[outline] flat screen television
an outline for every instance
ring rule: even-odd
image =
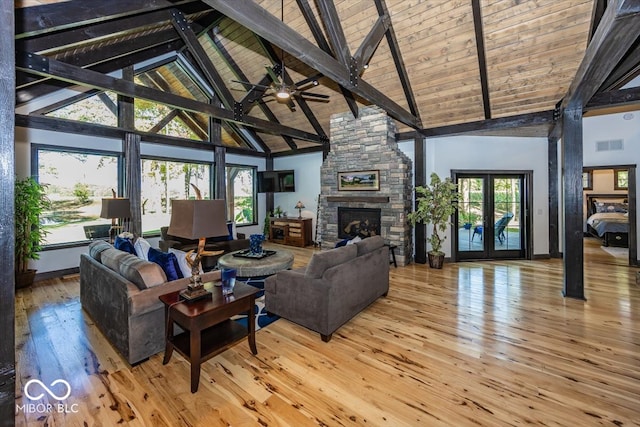
[[[257,174],[257,187],[259,193],[278,192],[295,192],[295,176],[293,170],[280,170],[278,171],[259,171]]]

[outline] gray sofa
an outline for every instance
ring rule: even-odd
[[[88,254],[81,254],[80,265],[80,296],[81,306],[120,354],[131,364],[136,364],[165,349],[164,306],[158,297],[163,294],[186,288],[189,282],[189,277],[168,282],[165,273],[158,265],[114,248],[103,240],[90,243]],[[219,271],[202,274],[203,281],[219,280]]]
[[[363,240],[354,244],[313,254],[307,267],[303,269],[281,271],[265,280],[265,308],[270,313],[275,314],[320,333],[322,340],[326,342],[331,339],[332,333],[379,297],[387,294],[389,287],[389,250],[380,236],[374,236]]]

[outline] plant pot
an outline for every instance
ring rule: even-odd
[[[33,269],[29,269],[23,272],[17,271],[15,273],[15,288],[18,289],[29,287],[33,284],[35,276],[37,270]]]
[[[429,266],[432,268],[440,269],[443,267],[444,259],[444,254],[441,254],[427,253]]]

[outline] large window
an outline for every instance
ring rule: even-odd
[[[615,170],[614,171],[614,190],[624,190],[628,189],[628,170],[625,170],[617,169]]]
[[[195,186],[201,193],[203,199],[210,199],[211,179],[211,165],[207,163],[192,163],[173,161],[162,159],[152,159],[144,158],[142,162],[141,204],[142,222],[142,233],[159,233],[160,227],[169,225],[171,213],[171,199],[197,199]]]
[[[238,225],[257,224],[257,207],[255,186],[256,168],[251,166],[226,165],[227,217],[232,220]]]
[[[51,210],[45,213],[40,220],[48,232],[45,245],[61,244],[82,241],[92,238],[108,237],[108,229],[112,220],[100,218],[102,197],[112,197],[112,189],[117,191],[120,155],[93,151],[78,151],[48,147],[34,146],[32,161],[40,183],[46,185],[46,193],[52,203]]]

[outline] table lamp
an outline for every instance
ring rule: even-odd
[[[301,212],[301,210],[305,208],[305,205],[300,201],[299,200],[295,206],[295,208],[299,210],[299,214],[298,219],[302,219]]]
[[[116,197],[112,198],[102,198],[102,205],[100,217],[103,218],[109,218],[113,221],[109,233],[110,244],[113,243],[115,239],[116,231],[119,228],[116,224],[116,219],[131,218],[130,209],[130,200],[127,198],[119,198]]]
[[[229,234],[226,222],[226,205],[224,200],[216,199],[214,200],[172,200],[172,210],[168,234],[179,237],[193,240],[198,239],[198,246],[193,259],[192,254],[194,250],[187,252],[186,257],[187,262],[191,267],[192,275],[187,289],[181,292],[180,296],[187,301],[195,300],[209,295],[209,291],[204,289],[200,275],[201,257],[222,254],[225,251],[204,251],[206,238],[210,237],[225,236]]]

